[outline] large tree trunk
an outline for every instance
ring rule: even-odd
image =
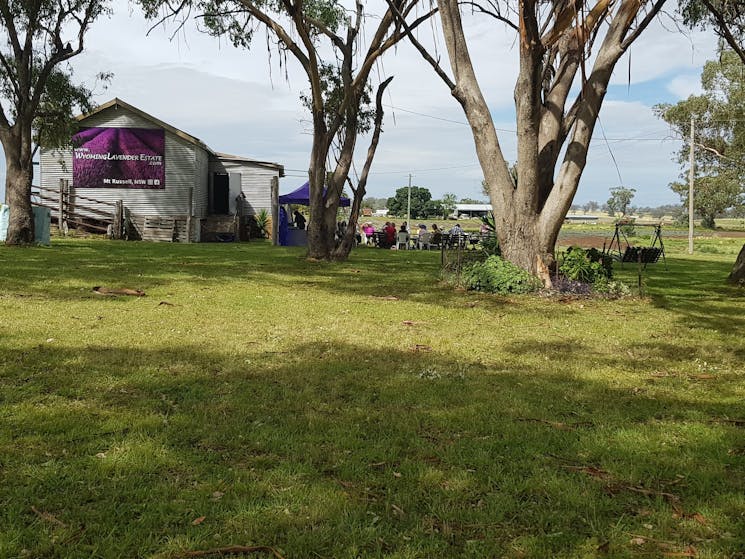
[[[741,285],[745,284],[745,246],[744,244],[738,256],[731,272],[728,277],[728,281],[732,283]]]
[[[560,1],[521,0],[514,9],[519,21],[510,24],[519,35],[520,69],[515,89],[517,125],[518,176],[516,185],[510,176],[489,110],[474,71],[460,14],[461,3],[457,0],[437,0],[453,77],[452,81],[439,64],[410,33],[409,38],[450,88],[452,94],[461,105],[471,128],[477,153],[489,191],[502,252],[507,259],[541,278],[548,288],[551,284],[551,272],[555,266],[554,249],[561,226],[575,194],[585,167],[591,138],[613,69],[624,52],[662,8],[665,0],[628,0],[567,3]],[[591,65],[587,59],[597,37],[603,41]],[[575,85],[580,86],[581,92],[568,107],[567,103]],[[582,78],[577,85],[575,79],[581,67]],[[607,26],[605,34],[599,34],[601,24]],[[497,19],[508,21],[497,9]],[[641,6],[648,8],[641,18]],[[586,76],[586,65],[592,68]]]
[[[310,218],[307,229],[308,250],[307,257],[316,260],[330,260],[335,246],[336,219],[338,208],[338,197],[333,196],[331,185],[327,189],[326,160],[328,152],[328,139],[317,134],[314,139],[309,172],[310,208]]]
[[[6,199],[10,209],[9,223],[6,241],[7,245],[29,245],[34,243],[34,222],[31,201],[32,165],[30,135],[28,139],[28,146],[20,134],[10,132],[2,138],[6,161]]]

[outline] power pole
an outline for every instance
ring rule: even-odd
[[[411,233],[410,220],[411,195],[411,186],[412,176],[411,172],[408,176],[408,191],[407,214],[407,232]]]
[[[688,243],[688,254],[694,254],[694,219],[693,215],[694,211],[694,150],[695,128],[694,119],[692,115],[690,125],[690,141],[689,164],[689,200],[688,206],[689,220]]]

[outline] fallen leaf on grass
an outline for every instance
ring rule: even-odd
[[[655,371],[651,373],[650,372],[650,376],[657,378],[673,377],[678,375],[679,374],[675,372],[661,371]]]
[[[402,324],[408,326],[413,326],[418,324],[420,323],[410,320],[406,320],[402,321]]]
[[[597,551],[602,554],[606,554],[609,553],[610,547],[610,541],[606,541],[597,546]]]
[[[396,478],[401,478],[402,476],[402,474],[398,472],[395,472],[394,470],[393,475]]]
[[[477,300],[473,302],[466,302],[464,306],[465,306],[468,308],[473,308],[477,306],[478,304]]]
[[[201,524],[206,518],[206,516],[201,516],[193,520],[191,524],[196,526],[197,525]]]
[[[224,492],[218,491],[216,491],[212,493],[211,499],[216,501],[217,500],[221,499],[224,495]]]
[[[65,529],[67,526],[66,524],[58,519],[53,515],[47,512],[42,511],[38,510],[35,506],[31,506],[31,510],[40,518],[46,521],[57,525]]]
[[[635,537],[631,539],[629,543],[633,545],[636,545],[640,546],[645,544],[646,543],[646,539],[641,537]]]
[[[399,297],[391,295],[387,295],[389,296],[378,296],[374,298],[381,300],[398,301],[399,299]]]
[[[607,479],[611,477],[608,472],[593,466],[570,466],[568,465],[564,468],[574,471],[578,471],[599,479]]]
[[[433,347],[425,345],[417,344],[410,349],[413,352],[431,352]]]
[[[745,427],[745,419],[731,419],[726,417],[724,418],[716,418],[709,421],[716,423],[722,423],[729,424],[740,427]]]
[[[158,306],[175,306],[174,304],[166,301],[163,301],[159,302]]]
[[[679,511],[677,511],[672,514],[672,518],[679,519],[693,520],[700,524],[704,526],[708,524],[707,520],[702,514],[697,512],[692,514]]]
[[[237,555],[245,555],[251,553],[270,553],[277,559],[284,559],[282,555],[274,548],[267,546],[229,546],[214,549],[195,551],[187,551],[168,555],[170,559],[181,559],[201,557]]]
[[[141,290],[136,289],[124,288],[109,288],[102,286],[96,286],[92,288],[94,292],[100,295],[108,295],[112,296],[121,295],[136,296],[140,297],[145,296],[145,292]]]

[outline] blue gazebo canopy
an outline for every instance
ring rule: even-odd
[[[309,205],[309,199],[310,195],[309,188],[309,182],[307,182],[295,190],[287,194],[279,196],[279,203],[282,204]],[[347,207],[351,204],[349,197],[341,196],[339,205],[343,207]]]

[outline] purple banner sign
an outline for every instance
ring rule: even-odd
[[[165,133],[163,129],[121,128],[106,128],[94,127],[82,130],[73,136],[73,184],[75,188],[116,188],[139,189],[165,189]]]

